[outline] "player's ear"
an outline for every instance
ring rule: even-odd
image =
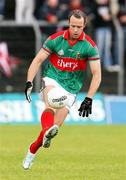
[[[85,17],[84,20],[84,29],[86,27],[87,23],[87,17]]]

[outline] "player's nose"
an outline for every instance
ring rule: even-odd
[[[75,27],[74,32],[77,33],[78,31],[77,27],[76,29]]]
[[[76,26],[74,29],[74,32],[78,32],[78,28]]]

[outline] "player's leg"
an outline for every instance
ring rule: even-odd
[[[49,147],[51,142],[51,140],[58,132],[59,127],[62,125],[69,112],[70,108],[71,108],[75,101],[76,96],[77,95],[73,94],[67,92],[67,94],[68,102],[66,107],[59,109],[58,108],[55,112],[54,119],[54,126],[53,126],[48,130],[46,132],[43,139],[43,147]],[[47,93],[45,97],[47,98]]]
[[[35,157],[37,151],[43,144],[43,147],[47,148],[49,147],[51,143],[51,139],[55,137],[57,135],[59,127],[62,125],[69,111],[65,106],[64,108],[57,110],[55,116],[53,118],[48,114],[45,115],[48,117],[50,116],[50,122],[49,124],[45,122],[44,123],[42,122],[42,126],[44,126],[42,131],[41,131],[39,136],[36,141],[31,144],[27,154],[23,162],[23,168],[25,169],[29,169],[32,164],[33,161]],[[46,121],[46,118],[45,118],[41,118],[41,122],[44,119],[44,121]],[[44,112],[44,116],[42,113],[42,117],[44,117],[45,113]],[[49,112],[49,110],[50,109],[45,109],[48,110],[47,112]],[[47,117],[47,121],[48,123],[48,119]],[[55,117],[55,121],[54,123],[54,119]]]
[[[64,108],[58,109],[55,114],[54,117],[54,125],[48,129],[45,133],[43,140],[43,147],[47,148],[49,147],[51,143],[51,139],[55,137],[58,133],[59,128],[63,123],[69,111],[65,106]]]
[[[43,143],[43,139],[46,131],[47,130],[54,125],[54,112],[50,109],[44,109],[46,110],[42,113],[41,120],[42,128],[43,128],[38,137],[37,140],[34,141],[30,146],[27,153],[25,158],[23,162],[23,168],[25,169],[29,169],[32,164],[33,161],[35,157],[37,150],[41,147]],[[52,135],[55,136],[57,134],[58,130],[57,131],[55,127],[55,130],[54,127],[51,131],[51,137]],[[51,141],[49,137],[49,140],[47,137],[47,140],[45,142],[45,146],[49,147]]]
[[[33,161],[37,151],[42,145],[43,143],[43,138],[45,134],[45,133],[48,129],[54,125],[54,117],[55,109],[52,108],[48,105],[47,96],[48,91],[54,86],[48,86],[44,89],[43,94],[43,96],[45,104],[45,109],[42,114],[41,116],[41,120],[42,130],[39,135],[36,141],[33,142],[30,146],[27,154],[23,162],[23,165],[24,169],[29,169],[30,165],[31,167],[32,161]],[[57,132],[56,128],[58,127],[54,126],[54,131],[52,128],[51,132],[51,136],[52,134],[54,137]],[[50,145],[50,140],[48,143],[48,141],[44,144]]]
[[[49,111],[55,112],[53,114],[53,122],[47,114],[48,117],[42,119],[42,129],[45,130],[44,133],[44,137],[42,139],[42,143],[43,147],[47,147],[46,148],[50,146],[51,139],[58,133],[58,125],[57,127],[54,123],[54,118],[56,110],[49,106],[48,101],[47,95],[48,93],[54,86],[49,85],[47,86],[46,87],[43,92],[43,99],[45,103],[46,109]]]
[[[27,161],[24,161],[23,166],[26,169],[28,169],[30,166],[33,160],[38,149],[43,145],[43,147],[49,147],[51,142],[51,139],[57,135],[59,127],[62,125],[68,113],[70,108],[73,104],[75,100],[76,95],[69,94],[68,97],[69,101],[68,106],[61,109],[56,110],[50,107],[48,103],[47,96],[47,94],[51,88],[55,87],[53,86],[48,86],[44,89],[43,94],[43,96],[46,108],[44,112],[43,112],[41,117],[42,131],[41,131],[39,136],[35,142],[31,144],[31,145],[25,159]]]
[[[35,142],[32,143],[30,147],[30,152],[34,153],[34,155],[41,146],[42,146],[43,142],[43,138],[46,131],[47,130],[54,125],[54,119],[55,109],[51,108],[48,103],[47,96],[47,94],[52,87],[53,89],[53,86],[48,86],[42,91],[41,95],[43,100],[45,104],[45,109],[42,113],[41,117],[41,121],[42,131],[41,130],[40,134]]]
[[[57,123],[52,122],[54,123],[50,124],[46,129],[46,131],[43,138],[43,147],[48,148],[50,145],[52,137],[53,138],[58,134],[59,124]],[[66,117],[66,116],[68,112],[68,110],[66,110],[64,111],[65,108],[62,108],[62,110],[60,110],[59,111],[61,111],[61,116],[59,115],[58,110],[56,110],[53,109],[53,111],[55,111],[54,116],[54,122],[55,120],[56,119],[60,117],[58,116],[60,116],[62,123]],[[43,96],[46,107],[46,108],[51,109],[52,109],[49,105],[48,102],[47,95],[50,89],[54,87],[52,86],[48,86],[44,89],[43,94]],[[45,124],[47,124],[47,121],[45,121]]]
[[[63,108],[56,110],[55,114],[54,119],[55,124],[59,126],[60,127],[63,123],[67,116],[69,112],[68,108],[65,107]]]

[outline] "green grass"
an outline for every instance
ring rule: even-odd
[[[11,126],[8,125],[4,126],[0,126],[0,180],[125,180],[126,178],[126,126],[63,126],[60,130],[59,134],[52,141],[52,146],[48,149],[41,149],[39,150],[33,165],[30,170],[23,170],[22,165],[22,161],[29,145],[37,136],[40,130],[40,126],[36,125],[31,125]]]

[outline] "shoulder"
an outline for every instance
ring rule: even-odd
[[[64,33],[64,31],[60,31],[50,36],[50,39],[54,40],[55,39],[62,36]]]
[[[91,38],[91,37],[86,34],[85,37],[86,41],[93,47],[97,46],[96,45],[96,44]]]

